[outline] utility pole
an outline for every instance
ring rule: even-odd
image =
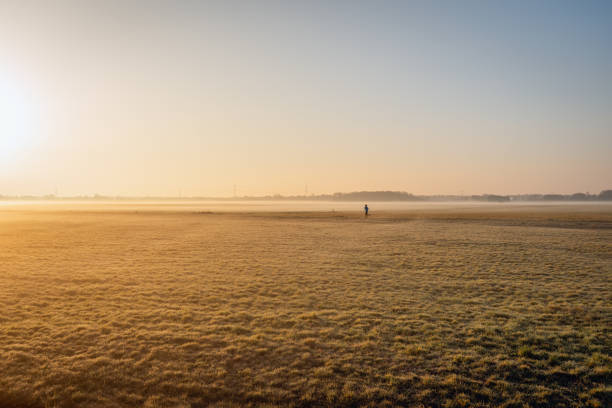
[[[237,191],[236,184],[234,184],[233,187],[233,197],[236,198],[237,196]]]
[[[308,184],[305,184],[305,194],[303,195],[307,196],[308,194]]]

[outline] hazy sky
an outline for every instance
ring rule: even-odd
[[[310,193],[389,189],[424,194],[454,194],[600,191],[612,187],[612,1],[207,1],[0,1],[0,194],[73,194],[230,196],[235,183],[239,194],[302,194],[306,183]]]

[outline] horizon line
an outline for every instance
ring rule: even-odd
[[[460,201],[472,201],[480,199],[503,200],[511,201],[516,199],[524,201],[534,200],[538,201],[543,200],[552,201],[556,199],[578,201],[582,200],[589,201],[600,199],[607,200],[612,200],[612,188],[602,190],[597,194],[579,192],[566,194],[560,193],[531,193],[497,194],[488,193],[474,194],[416,194],[395,190],[369,190],[346,192],[340,192],[320,194],[302,194],[288,195],[278,194],[231,196],[197,196],[133,195],[110,195],[94,193],[95,194],[69,195],[64,196],[53,194],[38,195],[34,194],[6,195],[0,194],[0,200],[131,200],[171,200],[178,201],[211,200],[229,201],[244,200],[324,200],[329,199],[333,201],[342,200],[349,201],[353,198],[357,201],[368,199],[372,201],[434,201],[438,199],[445,201],[451,200]]]

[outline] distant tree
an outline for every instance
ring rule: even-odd
[[[482,195],[473,195],[471,196],[472,200],[478,201],[495,202],[505,202],[510,201],[510,197],[508,196],[503,196],[491,194],[486,194]]]
[[[542,197],[542,200],[551,201],[561,201],[565,199],[565,196],[558,194],[547,194]]]
[[[583,193],[575,193],[570,196],[570,200],[577,201],[583,201],[587,200],[589,196]]]
[[[486,200],[486,201],[493,202],[505,202],[510,201],[510,198],[507,196],[503,196],[490,194],[485,196]]]
[[[415,201],[421,199],[409,193],[397,191],[359,191],[361,192],[341,193],[334,193],[333,198],[334,200],[347,201],[365,201],[363,200],[372,201]]]
[[[602,190],[598,197],[601,200],[612,200],[612,190]]]

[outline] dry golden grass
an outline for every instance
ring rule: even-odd
[[[188,211],[42,211],[0,210],[0,407],[84,407],[293,406],[508,406],[612,406],[612,211],[609,206],[571,207],[496,207],[482,209],[415,211],[376,214],[366,221],[359,213],[283,213],[222,214]]]

